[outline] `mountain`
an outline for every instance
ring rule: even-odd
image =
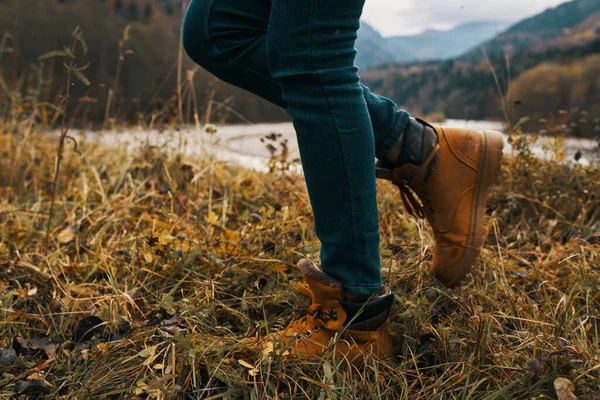
[[[599,134],[600,130],[600,33],[600,0],[575,0],[550,9],[516,24],[484,44],[488,60],[484,57],[480,46],[468,51],[463,56],[444,61],[424,61],[390,65],[362,72],[361,78],[374,91],[391,98],[416,115],[425,115],[436,112],[444,113],[448,118],[471,119],[508,119],[514,123],[524,117],[530,117],[532,122],[524,126],[531,130],[547,129],[539,126],[538,120],[548,120],[557,125],[568,124],[567,134],[592,137]]]
[[[481,21],[466,23],[447,31],[435,30],[428,30],[418,35],[406,36],[396,36],[384,38],[370,25],[362,20],[356,47],[358,48],[357,65],[362,68],[366,69],[382,65],[421,60],[441,60],[454,57],[491,38],[508,27],[508,23],[497,21]]]
[[[413,58],[420,60],[446,59],[458,56],[467,50],[495,36],[509,26],[508,22],[494,21],[482,21],[478,22],[473,22],[460,25],[453,29],[446,31],[432,30],[428,30],[418,35],[412,36],[399,36],[388,38],[388,45],[392,51],[406,49]]]
[[[386,39],[381,36],[381,34],[370,25],[364,21],[361,21],[361,26],[359,30],[356,45],[358,51],[356,60],[356,64],[362,69],[362,68],[366,69],[385,64],[394,63],[398,61],[396,55],[392,50],[388,48],[388,43]]]
[[[487,41],[483,45],[489,57],[494,57],[505,53],[513,54],[531,47],[543,45],[547,41],[561,37],[571,29],[583,23],[594,14],[600,12],[600,0],[573,0],[548,9],[541,13],[516,23],[504,32]],[[462,58],[469,60],[481,58],[482,54],[479,47],[466,53]]]

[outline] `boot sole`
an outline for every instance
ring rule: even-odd
[[[478,177],[474,195],[474,206],[471,212],[471,220],[470,233],[466,248],[461,259],[455,266],[456,276],[449,282],[446,275],[442,282],[449,287],[455,286],[461,282],[471,270],[474,264],[487,235],[485,210],[489,193],[489,189],[497,179],[500,171],[503,154],[504,141],[501,133],[494,131],[482,131],[483,138],[480,161],[478,167]]]

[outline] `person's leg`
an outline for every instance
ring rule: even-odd
[[[257,95],[280,107],[287,108],[287,102],[282,98],[281,87],[272,77],[267,61],[267,36],[272,0],[192,0],[185,17],[184,32],[184,46],[191,59],[221,79]],[[399,110],[394,102],[384,97],[373,94],[366,86],[360,85],[371,117],[377,158],[382,158],[391,149],[407,126],[410,115],[405,111]]]
[[[391,100],[372,94],[366,87],[361,86],[372,124],[376,155],[378,159],[377,177],[391,180],[401,189],[403,202],[411,214],[428,219],[435,233],[436,245],[432,265],[433,272],[441,281],[450,286],[460,283],[470,270],[485,238],[485,221],[484,214],[488,188],[493,182],[502,158],[502,136],[497,132],[478,132],[462,129],[443,129],[412,119],[406,111],[399,110]],[[282,107],[289,106],[281,95],[281,87],[273,78],[267,64],[267,47],[266,34],[269,29],[270,0],[193,0],[187,14],[184,29],[184,44],[191,58],[224,80],[256,94]],[[421,201],[415,200],[415,192]]]
[[[375,150],[371,121],[354,62],[356,51],[354,47],[364,0],[273,0],[267,36],[267,58],[272,77],[281,85],[282,95],[296,130],[305,178],[314,214],[316,232],[321,242],[321,264],[324,272],[341,283],[346,293],[369,296],[381,291],[378,219],[374,166]]]

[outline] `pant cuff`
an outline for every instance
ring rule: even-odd
[[[376,156],[379,160],[385,158],[385,154],[393,147],[400,137],[404,132],[408,124],[410,118],[410,114],[406,111],[402,110],[398,110],[396,120],[393,127],[386,136],[381,145],[380,148],[376,149]]]

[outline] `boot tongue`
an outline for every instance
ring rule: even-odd
[[[313,303],[322,304],[328,301],[335,301],[342,302],[343,290],[341,285],[339,282],[323,273],[313,262],[305,259],[303,259],[298,264],[300,270],[312,292],[312,299]]]

